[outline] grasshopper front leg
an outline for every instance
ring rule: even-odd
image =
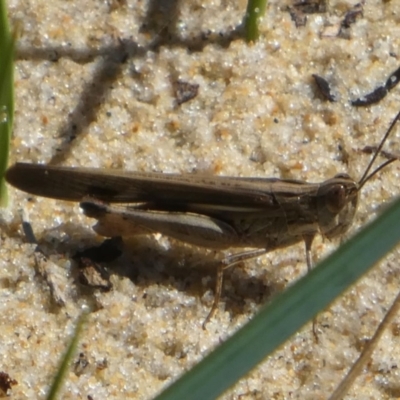
[[[312,243],[315,237],[316,236],[311,234],[309,235],[305,235],[303,236],[305,247],[307,269],[309,273],[313,267],[312,255],[311,250]],[[319,341],[318,336],[316,329],[316,317],[314,317],[312,323],[312,330],[316,343]]]

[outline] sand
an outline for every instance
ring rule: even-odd
[[[23,24],[16,62],[16,109],[11,161],[172,173],[205,173],[213,175],[291,178],[319,182],[343,171],[358,179],[370,159],[358,150],[379,141],[400,107],[398,87],[376,105],[361,108],[350,106],[350,101],[369,93],[399,67],[400,25],[400,2],[367,1],[354,23],[339,32],[346,13],[354,7],[356,1],[330,1],[326,12],[307,15],[306,25],[296,27],[284,2],[270,1],[260,28],[260,41],[250,45],[243,41],[239,27],[246,9],[245,1],[171,1],[158,8],[152,1],[69,2],[13,1],[8,4],[11,21]],[[214,274],[210,266],[219,254],[179,243],[158,234],[125,241],[124,256],[109,265],[113,289],[107,292],[82,286],[77,280],[77,267],[71,256],[79,250],[103,241],[90,229],[94,221],[82,215],[77,204],[34,197],[10,188],[11,205],[1,212],[0,285],[0,368],[18,382],[10,391],[12,399],[44,398],[80,312],[90,310],[71,369],[67,374],[60,398],[150,399],[248,321],[264,303],[306,272],[303,245],[275,251],[226,273],[223,297],[217,314],[205,331],[200,327],[213,300]],[[318,318],[319,341],[316,345],[309,325],[295,335],[285,346],[224,395],[223,399],[325,399],[333,391],[387,310],[398,290],[398,249]],[[391,399],[400,395],[398,323],[386,333],[367,370],[356,383],[348,399]],[[348,236],[354,233],[398,194],[399,164],[394,164],[364,188],[356,220]],[[47,279],[34,267],[34,246],[25,242],[20,215],[22,208],[28,216],[36,236],[51,261],[46,270]],[[177,80],[198,86],[198,95],[178,106],[174,89]],[[338,101],[330,103],[319,94],[312,73],[324,77],[331,85]],[[335,249],[341,242],[318,239],[312,249],[317,260]],[[387,144],[395,152],[400,134],[398,128]],[[60,290],[56,299],[50,290],[49,283]]]

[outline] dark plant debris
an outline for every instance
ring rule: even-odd
[[[335,96],[332,92],[329,84],[327,80],[326,80],[322,77],[316,74],[312,74],[313,79],[314,78],[315,82],[320,94],[321,94],[323,98],[331,102],[335,102],[336,101],[336,97]]]
[[[300,1],[295,1],[292,6],[288,6],[287,9],[291,17],[294,22],[296,27],[305,26],[307,21],[307,14],[324,13],[327,11],[327,4],[326,0],[302,0]]]
[[[173,85],[174,93],[177,105],[180,105],[191,100],[197,96],[198,94],[199,89],[199,85],[197,84],[190,83],[182,80],[178,80],[173,83]]]
[[[385,84],[376,88],[376,89],[369,93],[351,102],[352,106],[366,106],[377,103],[385,97],[389,91],[393,89],[400,81],[400,67],[390,75]]]
[[[9,391],[11,390],[13,385],[14,386],[18,384],[18,383],[15,379],[11,378],[8,373],[1,371],[0,372],[0,395],[5,396],[9,395]]]

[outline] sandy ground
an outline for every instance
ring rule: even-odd
[[[349,102],[381,85],[399,66],[400,26],[400,1],[367,1],[354,23],[340,31],[341,22],[356,1],[331,1],[325,12],[307,15],[306,26],[296,26],[284,2],[270,1],[257,44],[247,45],[241,38],[240,24],[246,8],[245,1],[119,1],[12,1],[8,4],[11,21],[20,21],[23,27],[16,65],[16,115],[11,160],[140,171],[201,172],[218,175],[293,178],[317,183],[343,171],[358,179],[370,158],[357,152],[367,144],[377,144],[400,107],[398,87],[376,105],[363,108],[352,107]],[[124,398],[149,399],[204,357],[208,352],[250,319],[261,305],[306,271],[304,252],[301,245],[267,255],[227,272],[220,310],[204,332],[201,326],[213,299],[214,272],[205,266],[215,261],[215,253],[187,246],[158,235],[125,241],[124,255],[110,265],[113,289],[108,292],[87,288],[77,282],[77,265],[71,258],[76,251],[103,241],[90,229],[94,221],[82,215],[77,204],[38,198],[10,188],[11,206],[1,212],[0,285],[0,368],[18,382],[10,392],[14,399],[43,398],[78,317],[85,308],[91,311],[80,341],[81,364],[71,367],[62,391],[62,399],[120,399]],[[283,348],[224,395],[224,399],[326,399],[356,357],[365,340],[371,336],[397,292],[399,268],[397,250],[319,317],[320,343],[314,342],[309,325],[297,334]],[[366,372],[360,377],[348,398],[367,399],[392,399],[400,396],[398,363],[400,359],[399,330],[396,324],[385,335]],[[394,165],[365,187],[352,234],[398,193],[400,165]],[[65,305],[57,305],[48,284],[35,267],[32,245],[26,243],[21,227],[20,210],[27,212],[35,233],[54,265],[46,273],[58,286]],[[173,85],[179,80],[200,86],[196,97],[178,106]],[[330,82],[338,102],[326,102],[318,91],[311,74],[323,76]],[[336,248],[339,243],[320,240],[312,248],[317,259]],[[399,128],[388,142],[389,149],[398,150]]]

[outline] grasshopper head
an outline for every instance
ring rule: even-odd
[[[346,232],[351,225],[357,208],[358,198],[358,184],[346,174],[338,174],[333,178],[322,183],[319,188],[317,197],[318,219],[321,234],[328,238],[332,238]]]

